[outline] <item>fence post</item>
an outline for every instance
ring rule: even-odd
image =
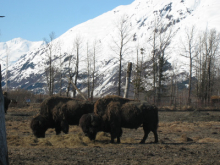
[[[129,62],[128,64],[126,78],[126,83],[125,87],[124,98],[127,98],[128,96],[129,89],[130,85],[130,81],[132,66],[132,62]]]
[[[8,159],[8,153],[7,144],[6,135],[5,118],[4,103],[4,99],[2,89],[1,82],[2,78],[1,71],[1,64],[0,66],[0,165],[7,165],[9,164]]]

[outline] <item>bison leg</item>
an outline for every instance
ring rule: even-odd
[[[120,138],[122,135],[122,129],[120,128],[121,129],[117,128],[115,129],[114,130],[114,131],[111,132],[111,143],[114,143],[114,140],[117,136],[117,143],[120,143]],[[112,130],[113,130],[113,129],[112,129]]]
[[[154,126],[149,126],[148,124],[144,123],[143,124],[144,136],[141,142],[139,143],[143,143],[141,144],[145,143],[146,139],[147,139],[148,135],[150,132],[151,130],[153,132],[155,140],[154,143],[157,143],[158,141],[158,139],[157,128],[151,128]]]
[[[67,134],[69,130],[69,126],[67,122],[65,121],[61,121],[61,128],[64,133]]]
[[[140,143],[143,144],[144,144],[147,138],[149,133],[150,133],[150,130],[148,129],[144,129],[144,136]]]
[[[152,131],[154,135],[155,139],[154,143],[158,143],[158,138],[157,129],[156,129],[152,130]]]
[[[122,129],[120,129],[120,133],[118,137],[117,135],[117,143],[120,143],[120,138],[122,135]]]
[[[115,138],[111,133],[111,139],[110,143],[114,143],[114,138]]]
[[[117,137],[117,143],[120,143],[120,137]]]
[[[56,128],[55,126],[56,135],[59,135],[61,132],[61,128],[62,127],[58,126]]]
[[[111,139],[110,143],[114,143],[115,136],[111,134]],[[117,136],[117,143],[120,143],[120,138],[121,137]]]
[[[120,143],[120,136],[117,134],[117,130],[115,129],[113,130],[111,130],[111,139],[110,143],[114,143],[114,139],[117,137],[117,143]]]
[[[111,135],[111,139],[110,143],[114,143],[114,141],[115,137]],[[120,137],[117,137],[117,143],[120,143]]]
[[[151,129],[150,129],[148,124],[147,123],[143,123],[144,136],[140,143],[143,144],[144,144],[147,138],[149,133],[150,133]]]

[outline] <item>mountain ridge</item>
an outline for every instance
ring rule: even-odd
[[[203,30],[207,28],[215,28],[220,31],[220,26],[217,26],[220,19],[217,9],[220,7],[220,3],[216,0],[211,0],[208,2],[204,0],[178,0],[167,0],[163,1],[159,0],[136,0],[129,5],[120,6],[97,17],[80,24],[70,29],[59,37],[52,41],[54,44],[61,45],[59,51],[58,49],[54,50],[54,55],[56,55],[55,65],[59,66],[58,54],[62,54],[62,61],[65,61],[68,55],[75,52],[73,45],[74,41],[77,37],[81,38],[83,43],[80,54],[80,74],[83,75],[86,71],[86,43],[90,43],[90,49],[92,44],[95,40],[102,46],[97,54],[96,69],[97,82],[94,95],[99,96],[107,94],[114,94],[116,93],[115,89],[117,85],[117,79],[118,57],[111,49],[112,39],[117,37],[116,21],[121,15],[126,15],[132,28],[131,33],[134,36],[132,41],[129,43],[129,47],[133,50],[125,55],[123,61],[123,72],[125,72],[127,62],[131,62],[136,63],[136,59],[135,46],[145,47],[147,51],[146,42],[152,32],[154,15],[158,15],[169,28],[172,27],[174,31],[178,31],[171,45],[171,47],[174,47],[171,55],[170,63],[172,63],[176,60],[182,61],[183,58],[178,56],[178,47],[175,46],[181,36],[184,32],[184,27],[188,26],[189,27],[195,24],[199,24],[199,30]],[[10,83],[10,87],[14,88],[19,87],[39,92],[46,93],[46,78],[44,74],[45,63],[43,62],[46,58],[45,47],[39,47],[34,51],[30,51],[16,62],[16,63],[9,67],[10,75],[9,79]],[[79,80],[78,87],[85,92],[86,88],[85,83],[83,86],[83,80]],[[187,70],[185,66],[179,65],[180,73]],[[64,68],[69,66],[67,60],[63,65]],[[5,77],[5,72],[3,72],[3,82]],[[147,55],[150,52],[146,52],[146,59]]]

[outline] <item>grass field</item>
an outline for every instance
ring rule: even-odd
[[[6,121],[7,141],[9,154],[9,160],[10,164],[124,164],[185,164],[208,165],[213,164],[220,165],[220,111],[216,110],[202,111],[171,111],[159,110],[159,126],[158,130],[159,140],[158,144],[150,143],[155,140],[151,132],[145,144],[139,144],[143,136],[142,126],[136,130],[134,129],[123,129],[123,134],[121,140],[121,144],[110,144],[110,134],[100,132],[97,136],[96,141],[91,141],[86,137],[83,134],[81,130],[78,126],[70,126],[69,134],[65,134],[55,135],[54,129],[48,129],[45,138],[38,138],[34,137],[30,128],[30,121],[39,111],[39,105],[34,105],[24,108],[9,108],[8,113],[5,115]]]

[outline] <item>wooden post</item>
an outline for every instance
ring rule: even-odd
[[[69,80],[73,86],[79,93],[84,100],[87,100],[83,94],[81,92],[72,81],[69,77],[66,76]]]
[[[2,78],[1,73],[1,64],[0,66],[0,165],[7,165],[9,164],[8,159],[8,155],[7,142],[6,135],[5,118],[4,103],[4,99],[2,89],[1,82]]]
[[[128,65],[126,77],[126,83],[124,95],[124,98],[127,98],[128,96],[129,89],[130,85],[130,81],[132,66],[132,62],[129,62]]]

